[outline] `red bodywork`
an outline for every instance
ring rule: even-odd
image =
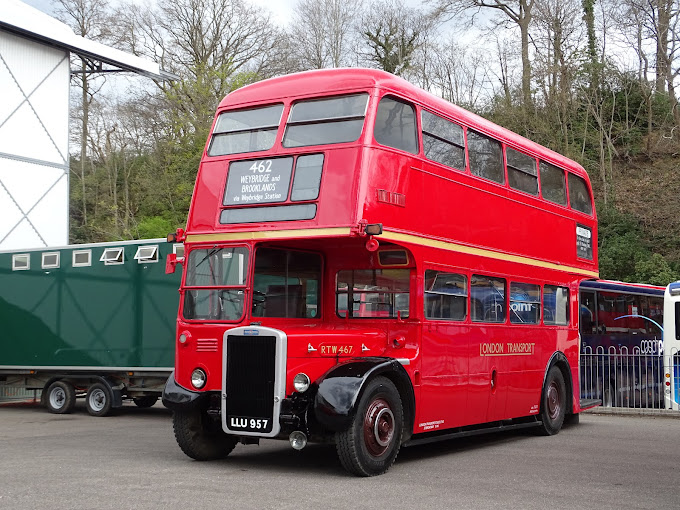
[[[597,277],[597,224],[595,213],[586,214],[510,188],[506,172],[505,185],[472,175],[468,168],[457,171],[424,158],[420,133],[418,155],[379,145],[372,136],[378,101],[387,94],[415,105],[419,126],[422,108],[489,136],[508,146],[584,178],[593,199],[587,173],[575,162],[425,92],[399,78],[380,71],[351,69],[314,71],[266,80],[230,93],[220,104],[218,112],[283,102],[283,116],[271,151],[213,157],[203,153],[186,227],[186,253],[197,247],[248,246],[250,258],[244,317],[234,322],[184,321],[181,304],[176,335],[187,334],[189,341],[176,344],[176,383],[193,390],[189,375],[198,366],[207,372],[206,392],[221,390],[222,340],[225,330],[254,323],[284,331],[288,338],[286,395],[293,394],[293,376],[303,371],[314,381],[342,360],[364,356],[390,357],[401,360],[411,380],[416,397],[414,433],[538,414],[545,372],[554,353],[563,353],[568,360],[574,413],[579,411],[579,386],[578,285],[583,279]],[[539,324],[486,323],[472,322],[469,313],[464,321],[429,320],[424,317],[424,272],[428,269],[445,270],[465,275],[480,274],[503,278],[510,282],[561,286],[569,288],[569,323],[563,326]],[[324,153],[324,163],[316,216],[311,220],[220,225],[223,201],[229,165],[232,161]],[[317,317],[310,319],[251,318],[253,252],[262,245],[320,252],[324,264]],[[381,268],[378,252],[386,248],[406,249],[411,281],[408,317],[363,319],[339,317],[336,311],[336,272],[350,268]],[[286,149],[281,144],[291,104],[301,99],[347,94],[367,91],[369,98],[362,134],[356,142]],[[577,257],[577,224],[592,231],[592,261]],[[383,233],[372,238],[378,242],[378,251],[368,251],[364,225],[382,223]]]

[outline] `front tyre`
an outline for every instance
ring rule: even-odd
[[[200,461],[213,460],[226,457],[234,448],[238,441],[236,437],[225,434],[221,429],[219,422],[210,418],[205,411],[198,409],[194,409],[186,411],[173,411],[173,427],[177,443],[183,452],[191,458]]]
[[[542,435],[555,435],[560,431],[565,419],[567,403],[567,396],[566,387],[563,374],[557,366],[552,366],[548,373],[543,391],[541,405],[541,425],[538,432]]]
[[[73,385],[65,381],[54,381],[47,389],[44,401],[48,411],[54,414],[65,414],[73,412],[76,402],[76,393]]]
[[[347,429],[336,434],[336,447],[341,464],[348,472],[357,476],[374,476],[386,472],[394,462],[400,449],[403,430],[403,408],[400,396],[394,384],[386,377],[376,377],[367,384],[359,403],[355,416]]]

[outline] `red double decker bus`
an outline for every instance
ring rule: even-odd
[[[401,446],[500,428],[534,426],[543,434],[556,434],[566,419],[574,419],[587,404],[579,396],[578,287],[582,280],[597,277],[597,226],[589,179],[582,167],[564,157],[432,95],[391,74],[367,69],[334,69],[301,73],[262,81],[231,93],[220,104],[198,173],[186,230],[177,232],[185,244],[184,274],[180,291],[175,370],[164,391],[164,404],[173,409],[176,440],[186,455],[203,461],[228,455],[237,443],[255,443],[261,438],[288,438],[296,449],[311,441],[335,441],[342,466],[361,477],[383,473],[392,465]]]

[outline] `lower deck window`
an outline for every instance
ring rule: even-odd
[[[510,288],[510,322],[516,324],[537,324],[540,322],[541,298],[540,285],[517,283],[512,282]]]
[[[406,318],[409,314],[409,291],[410,269],[359,269],[339,271],[337,275],[336,292],[336,314],[341,317],[360,318]]]
[[[550,285],[545,285],[543,298],[544,314],[544,323],[555,325],[567,325],[569,320],[569,293],[568,288]]]
[[[430,270],[425,271],[425,315],[428,319],[441,320],[450,320],[461,321],[465,319],[467,314],[467,277],[459,274]]]
[[[472,321],[479,322],[500,323],[505,322],[506,310],[505,298],[506,290],[506,280],[499,278],[477,275],[472,275],[470,292],[471,302],[471,317]]]
[[[252,317],[316,318],[319,313],[318,303],[319,299],[321,273],[321,258],[319,254],[289,250],[261,248],[256,251],[253,290]]]

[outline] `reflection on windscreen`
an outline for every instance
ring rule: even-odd
[[[190,252],[186,264],[185,292],[183,306],[183,315],[185,319],[202,320],[223,320],[232,321],[239,320],[243,314],[247,271],[248,253],[246,248],[231,248],[196,249]]]
[[[321,274],[321,258],[318,254],[288,250],[261,248],[256,251],[255,264],[252,317],[314,318],[318,316],[319,310],[318,305]]]

